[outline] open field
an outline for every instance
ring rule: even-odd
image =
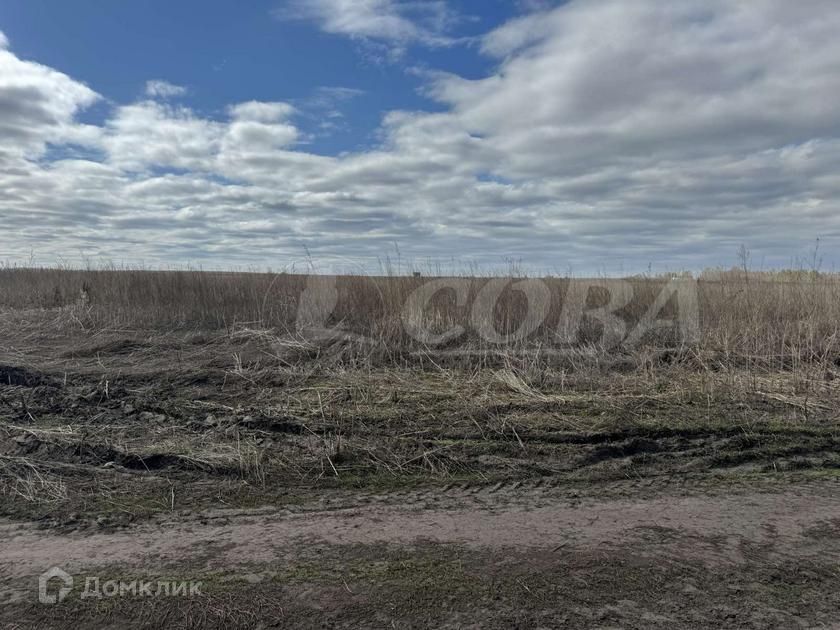
[[[354,276],[327,280],[298,275],[3,269],[0,277],[0,622],[15,626],[122,627],[129,620],[152,627],[611,627],[835,627],[840,621],[840,347],[840,283],[832,275],[729,273],[690,282],[695,294],[667,293],[671,278],[589,281],[512,279],[501,284],[487,307],[481,292],[493,279],[464,278],[463,301],[456,287],[414,303],[410,297],[436,278]],[[201,580],[205,594],[195,598],[81,598],[84,575],[109,580]],[[38,604],[37,577],[54,565],[77,577],[74,591],[59,605]],[[628,285],[628,299],[601,312]]]

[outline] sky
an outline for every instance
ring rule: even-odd
[[[811,265],[815,250],[826,271],[839,265],[840,225],[840,10],[834,0],[679,0],[309,0],[197,1],[4,0],[0,5],[0,262],[20,264],[80,264],[112,262],[129,266],[282,269],[301,264],[376,266],[386,258],[419,268],[517,265],[551,273],[630,273],[734,266],[743,245],[754,269]]]

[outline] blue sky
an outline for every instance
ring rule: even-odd
[[[131,264],[282,268],[302,259],[351,260],[367,268],[397,251],[409,261],[503,266],[511,259],[543,271],[620,273],[730,266],[743,243],[757,267],[797,266],[820,240],[825,266],[833,269],[840,226],[840,109],[840,12],[830,0],[794,4],[783,0],[688,0],[679,3],[615,0],[291,0],[220,2],[5,0],[0,6],[0,218],[0,260],[41,262],[97,260]]]
[[[465,44],[441,48],[412,44],[397,63],[381,58],[388,53],[360,40],[322,32],[314,20],[282,19],[283,3],[276,0],[240,2],[212,0],[105,2],[97,0],[60,1],[52,0],[7,0],[0,5],[0,28],[14,44],[16,53],[70,74],[118,104],[141,98],[150,76],[188,88],[181,102],[210,117],[219,117],[229,104],[251,100],[293,102],[301,107],[300,125],[315,134],[310,149],[315,152],[329,154],[360,149],[377,143],[376,132],[385,113],[391,110],[433,110],[439,107],[422,93],[423,81],[415,71],[444,69],[466,77],[481,77],[491,70],[493,63],[478,52],[478,37],[522,12],[516,3],[499,0],[450,3],[452,12],[459,16],[446,31],[451,38],[465,38]],[[358,91],[330,101],[349,120],[332,134],[318,133],[327,99],[324,89],[338,87]],[[101,122],[107,114],[107,107],[101,106],[80,116],[83,120]]]

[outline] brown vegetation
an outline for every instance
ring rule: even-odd
[[[478,351],[572,348],[628,351],[628,344],[618,344],[642,324],[643,334],[633,338],[633,347],[688,348],[698,355],[759,364],[775,369],[833,359],[837,351],[837,335],[840,318],[840,277],[812,272],[753,273],[745,270],[705,273],[697,280],[686,280],[696,292],[698,329],[687,339],[679,318],[690,317],[669,290],[671,277],[635,277],[624,280],[545,278],[540,279],[469,277],[449,279],[395,275],[330,277],[294,274],[124,270],[114,268],[79,270],[5,267],[0,270],[0,310],[50,313],[54,324],[84,330],[216,330],[259,329],[288,340],[311,341],[310,324],[347,344],[355,340],[361,342],[358,351],[380,350],[375,355],[392,359],[412,351],[443,348]],[[630,287],[631,301],[614,313],[624,326],[617,338],[592,312],[606,306],[619,289]],[[572,298],[585,301],[583,321],[570,332],[564,329],[565,310]],[[440,333],[462,326],[464,333],[429,342],[411,333],[414,328]],[[411,301],[412,294],[435,282],[442,288],[427,300]],[[450,286],[454,283],[467,287],[461,300]],[[658,326],[644,326],[646,317],[660,320]],[[660,305],[656,301],[663,296],[672,298]],[[544,293],[530,290],[536,282]],[[534,304],[534,296],[545,304]]]
[[[668,277],[594,280],[457,277],[464,294],[446,288],[424,304],[409,297],[428,283],[454,284],[452,279],[389,275],[332,277],[298,275],[5,268],[0,271],[0,519],[28,522],[78,540],[218,518],[238,527],[256,514],[289,515],[380,503],[409,511],[408,522],[439,504],[478,512],[488,497],[521,498],[525,510],[551,493],[574,514],[580,496],[589,501],[640,500],[644,497],[692,493],[777,492],[795,483],[814,490],[832,510],[839,462],[837,343],[840,285],[836,277],[812,273],[769,275],[734,271],[685,281],[696,290],[697,328],[683,325],[693,308]],[[601,547],[584,568],[541,568],[541,576],[600,611],[619,591],[657,610],[660,590],[648,577],[673,566],[674,580],[687,578],[696,563],[686,554],[697,541],[676,530],[650,529],[621,555],[631,568],[604,571]],[[403,592],[392,575],[375,586],[347,571],[349,550],[323,543],[317,552],[340,577],[339,593],[389,593],[406,608],[398,616],[423,627],[424,615],[441,615],[438,595],[417,603],[417,579],[437,583],[450,571],[437,565],[412,573]],[[743,627],[767,627],[767,619],[787,622],[787,588],[801,601],[801,585],[776,569],[776,547],[767,547],[759,559],[740,532],[727,530],[749,562],[731,569],[734,582],[751,584],[769,572],[780,577],[759,594],[764,616]],[[285,568],[265,592],[284,604],[272,613],[286,625],[317,625],[324,613],[301,605],[296,588],[329,602],[304,556]],[[220,580],[180,625],[193,628],[225,625],[204,615],[210,603],[228,620],[253,606],[252,589],[230,591]],[[71,619],[98,628],[102,609],[77,600],[64,608],[8,607],[18,619]],[[836,571],[810,578],[809,600],[795,613],[815,623],[830,618]],[[723,624],[729,593],[722,590],[709,610],[690,607],[671,611],[686,626],[710,615],[709,628]],[[171,612],[162,602],[116,601],[119,620],[145,610],[154,628]],[[529,608],[534,584],[514,582],[503,607],[514,618]],[[175,575],[209,575],[204,558],[172,558]],[[476,571],[506,579],[512,569],[493,554],[476,561]],[[411,333],[412,326],[439,333],[460,325],[464,332],[436,344]],[[630,286],[633,298],[610,318],[597,310]],[[527,556],[563,560],[576,552],[552,544]],[[676,537],[686,540],[677,565],[659,543]],[[435,546],[395,547],[412,561],[425,558]],[[373,625],[384,604],[365,602],[360,618]],[[575,586],[581,574],[590,582],[617,570],[614,584]],[[0,584],[31,598],[31,580]],[[469,591],[452,604],[469,611],[478,596]],[[278,571],[274,557],[246,572]],[[573,627],[586,627],[586,613],[575,613]],[[459,593],[467,578],[459,575],[450,585]],[[534,309],[525,296],[548,297]],[[586,312],[571,336],[576,309]],[[825,537],[819,549],[830,553],[833,538]],[[546,599],[544,621],[558,604]],[[775,525],[765,514],[757,532]],[[632,590],[638,582],[657,597]],[[512,336],[494,344],[494,333]],[[645,557],[643,572],[631,567]],[[671,595],[682,602],[682,585]],[[498,599],[484,597],[490,611]],[[834,533],[832,523],[815,524]]]

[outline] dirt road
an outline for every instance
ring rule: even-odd
[[[407,493],[397,496],[338,498],[291,510],[261,509],[171,515],[117,531],[42,532],[33,524],[0,524],[0,559],[4,621],[72,619],[84,626],[99,627],[103,601],[79,598],[80,584],[66,601],[51,607],[31,603],[37,596],[37,575],[55,565],[76,576],[102,576],[102,580],[170,576],[204,581],[205,597],[180,603],[176,625],[212,625],[221,620],[213,615],[195,616],[203,606],[222,610],[232,625],[260,622],[266,625],[409,625],[491,626],[646,627],[829,627],[840,622],[840,485],[835,481],[811,481],[774,491],[743,489],[728,493],[656,492],[640,500],[622,496],[574,498],[554,488],[516,487],[451,488],[447,493]],[[109,611],[112,622],[141,610],[149,623],[173,612],[171,600],[115,598]]]

